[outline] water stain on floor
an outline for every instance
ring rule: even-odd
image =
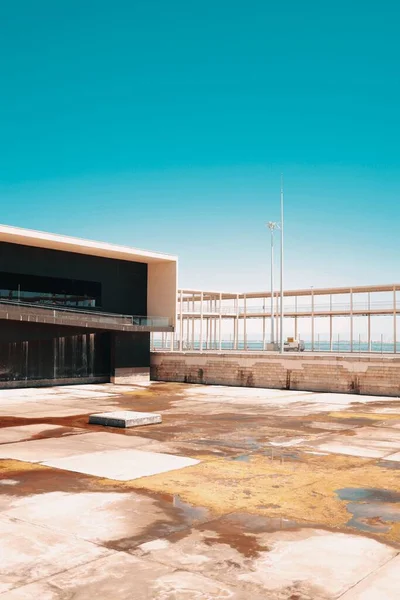
[[[373,488],[343,488],[336,491],[338,497],[342,500],[348,501],[347,510],[352,516],[347,525],[362,531],[373,533],[387,533],[391,528],[391,524],[400,522],[400,493],[385,489]]]

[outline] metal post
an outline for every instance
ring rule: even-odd
[[[370,292],[368,292],[368,313],[367,317],[368,329],[368,352],[371,352],[372,348],[371,339],[371,320],[370,307],[371,309],[370,300]]]
[[[393,290],[393,325],[394,349],[394,353],[397,353],[397,335],[396,306],[396,288],[394,285]]]
[[[214,346],[215,351],[217,348],[217,296],[215,296],[214,303]]]
[[[271,343],[275,343],[275,337],[274,314],[274,229],[276,228],[276,224],[271,222],[268,226],[269,226],[271,234]]]
[[[222,348],[222,293],[220,293],[219,302],[219,349],[221,352]]]
[[[353,352],[353,304],[353,292],[351,288],[350,290],[350,352]]]
[[[195,328],[195,314],[194,316],[195,310],[195,297],[193,293],[192,300],[192,332],[191,349],[194,350]]]
[[[180,328],[179,351],[182,352],[183,348],[183,291],[181,288],[180,293]]]
[[[262,349],[265,350],[266,340],[266,329],[265,310],[265,297],[263,300],[263,308],[262,327]]]
[[[311,288],[311,298],[312,306],[311,325],[311,348],[313,352],[314,350],[314,295],[313,288]]]
[[[330,352],[332,352],[333,346],[333,318],[331,314],[330,317],[330,332],[329,336],[330,344]]]
[[[201,353],[203,350],[203,292],[201,292],[200,297],[200,334],[199,341],[200,347],[199,349]]]
[[[284,203],[283,180],[283,175],[281,175],[281,192],[280,196],[281,204],[281,221],[280,225],[281,231],[281,263],[280,267],[281,303],[280,326],[280,353],[283,354],[284,352],[284,334],[283,330],[284,308],[284,247]]]
[[[234,345],[236,350],[238,349],[238,345],[239,329],[238,324],[239,326],[239,296],[237,293],[236,298],[236,309],[235,328],[235,336]]]
[[[244,349],[246,352],[247,348],[247,329],[246,322],[247,312],[246,299],[246,295],[245,293],[243,298],[244,302],[244,316],[243,321],[244,327],[243,332],[244,336]]]
[[[298,325],[297,308],[297,301],[298,299],[296,295],[295,297],[295,338],[296,340],[299,339],[298,332]]]

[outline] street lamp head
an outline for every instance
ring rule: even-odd
[[[279,223],[270,221],[267,224],[267,226],[270,230],[271,232],[277,229],[280,229],[280,227]]]

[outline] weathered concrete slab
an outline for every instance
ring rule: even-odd
[[[363,427],[354,430],[352,436],[344,435],[337,435],[327,436],[319,441],[307,441],[306,444],[319,450],[326,452],[369,458],[381,458],[386,457],[400,450],[400,430],[393,428],[385,427],[380,429],[376,427]]]
[[[193,529],[185,537],[181,535],[141,545],[134,551],[136,555],[174,567],[200,573],[233,585],[249,584],[264,592],[264,597],[284,599],[295,598],[336,598],[396,555],[396,550],[369,538],[311,529],[253,533],[249,531],[242,539],[235,535],[237,525],[231,515]]]
[[[0,593],[5,592],[13,588],[74,567],[111,553],[107,549],[63,533],[31,524],[25,521],[13,520],[0,516]]]
[[[198,464],[200,461],[189,458],[165,454],[132,450],[117,449],[106,451],[84,454],[51,460],[44,461],[42,464],[48,466],[115,480],[126,481],[140,478],[170,471]]]
[[[132,411],[115,411],[111,412],[108,412],[90,415],[88,423],[113,427],[129,428],[133,427],[147,425],[161,423],[162,419],[161,414]]]
[[[36,440],[31,440],[18,443],[0,444],[0,458],[20,460],[30,462],[43,462],[47,460],[70,456],[78,456],[92,452],[100,452],[104,451],[104,445],[98,445],[94,443],[78,443],[79,434],[72,436],[68,436],[61,438],[47,438]]]
[[[383,566],[346,593],[341,598],[341,600],[398,600],[400,594],[399,589],[400,555],[388,562]]]
[[[115,550],[130,550],[156,536],[165,535],[188,528],[193,524],[205,521],[210,517],[207,511],[186,510],[187,506],[178,499],[162,500],[153,496],[133,491],[108,491],[106,487],[104,491],[91,491],[76,493],[55,491],[43,494],[35,494],[27,496],[5,496],[7,489],[0,498],[5,500],[2,510],[3,517],[25,521],[46,528],[55,529],[60,532],[98,544],[105,544]]]
[[[71,428],[50,424],[41,423],[43,424],[33,424],[29,425],[4,427],[0,429],[0,444],[13,443],[28,440],[33,437],[38,438],[41,436],[46,437],[46,435],[54,435],[54,437],[61,435],[65,436],[79,433],[83,430],[76,428]]]
[[[43,581],[22,587],[2,596],[5,600],[31,600],[36,597],[42,600],[63,600],[67,598],[73,598],[77,600],[87,600],[93,598],[100,600],[108,600],[112,598],[116,600],[186,600],[190,599],[203,600],[247,600],[246,592],[203,576],[182,571],[174,571],[167,566],[136,558],[124,553],[116,553],[110,556],[96,560]],[[261,596],[251,596],[256,600],[261,600]]]

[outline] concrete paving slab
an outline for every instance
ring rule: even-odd
[[[379,569],[364,579],[341,597],[341,600],[398,600],[400,595],[399,588],[400,556],[396,556]]]
[[[41,423],[43,424],[35,424],[11,427],[0,428],[0,444],[13,443],[30,439],[34,437],[44,436],[52,434],[55,436],[62,435],[64,436],[78,434],[85,430],[83,430],[76,428],[69,428],[56,425]]]
[[[127,448],[134,449],[141,448],[144,446],[148,446],[152,444],[156,445],[158,443],[150,438],[137,435],[136,433],[128,434],[129,433],[124,431],[119,432],[97,431],[90,432],[86,431],[76,439],[81,443],[91,443],[104,446],[104,449],[119,448]]]
[[[127,481],[149,476],[196,465],[200,461],[189,458],[165,454],[133,450],[116,449],[108,451],[88,453],[77,456],[71,456],[57,459],[45,460],[41,463],[48,466],[120,481]]]
[[[321,451],[340,454],[370,458],[381,458],[386,457],[398,450],[400,451],[400,430],[385,427],[381,429],[374,427],[363,427],[354,430],[351,435],[339,435],[325,436],[322,440],[306,441],[305,444]]]
[[[0,459],[12,459],[25,461],[35,463],[43,462],[47,460],[71,456],[78,456],[90,453],[104,451],[104,445],[97,445],[93,442],[81,443],[77,441],[80,435],[73,435],[60,438],[47,438],[36,440],[24,441],[26,442],[4,444],[0,445]]]
[[[2,515],[10,519],[16,519],[44,527],[95,543],[106,544],[116,549],[132,549],[152,535],[168,534],[182,529],[191,525],[194,519],[172,504],[162,504],[154,497],[132,491],[118,492],[113,491],[72,493],[59,491],[37,495],[18,497],[10,497],[9,508],[3,510]]]
[[[173,571],[166,566],[136,558],[123,553],[118,553],[99,559],[52,577],[40,582],[25,586],[3,595],[4,600],[30,600],[35,597],[44,600],[63,600],[70,598],[77,600],[87,600],[93,598],[100,600],[108,600],[112,598],[116,600],[186,600],[246,600],[245,594],[232,587],[197,574],[192,574],[182,571]],[[254,599],[259,600],[259,596]]]
[[[1,515],[0,520],[0,593],[5,592],[14,588],[79,565],[111,553],[108,549],[74,537],[25,522],[14,519],[9,519]]]
[[[137,555],[173,567],[198,572],[233,585],[250,584],[268,594],[268,598],[336,598],[396,555],[395,550],[368,538],[313,529],[292,531],[258,532],[247,531],[240,539],[235,528],[234,516],[228,516],[195,528],[184,537],[180,535],[142,545],[133,552]]]
[[[134,411],[114,411],[112,412],[108,412],[93,414],[89,416],[89,423],[111,427],[129,428],[146,425],[162,423],[162,418],[160,414]]]
[[[400,452],[396,452],[398,453],[391,454],[385,457],[385,460],[390,461],[400,462]]]

